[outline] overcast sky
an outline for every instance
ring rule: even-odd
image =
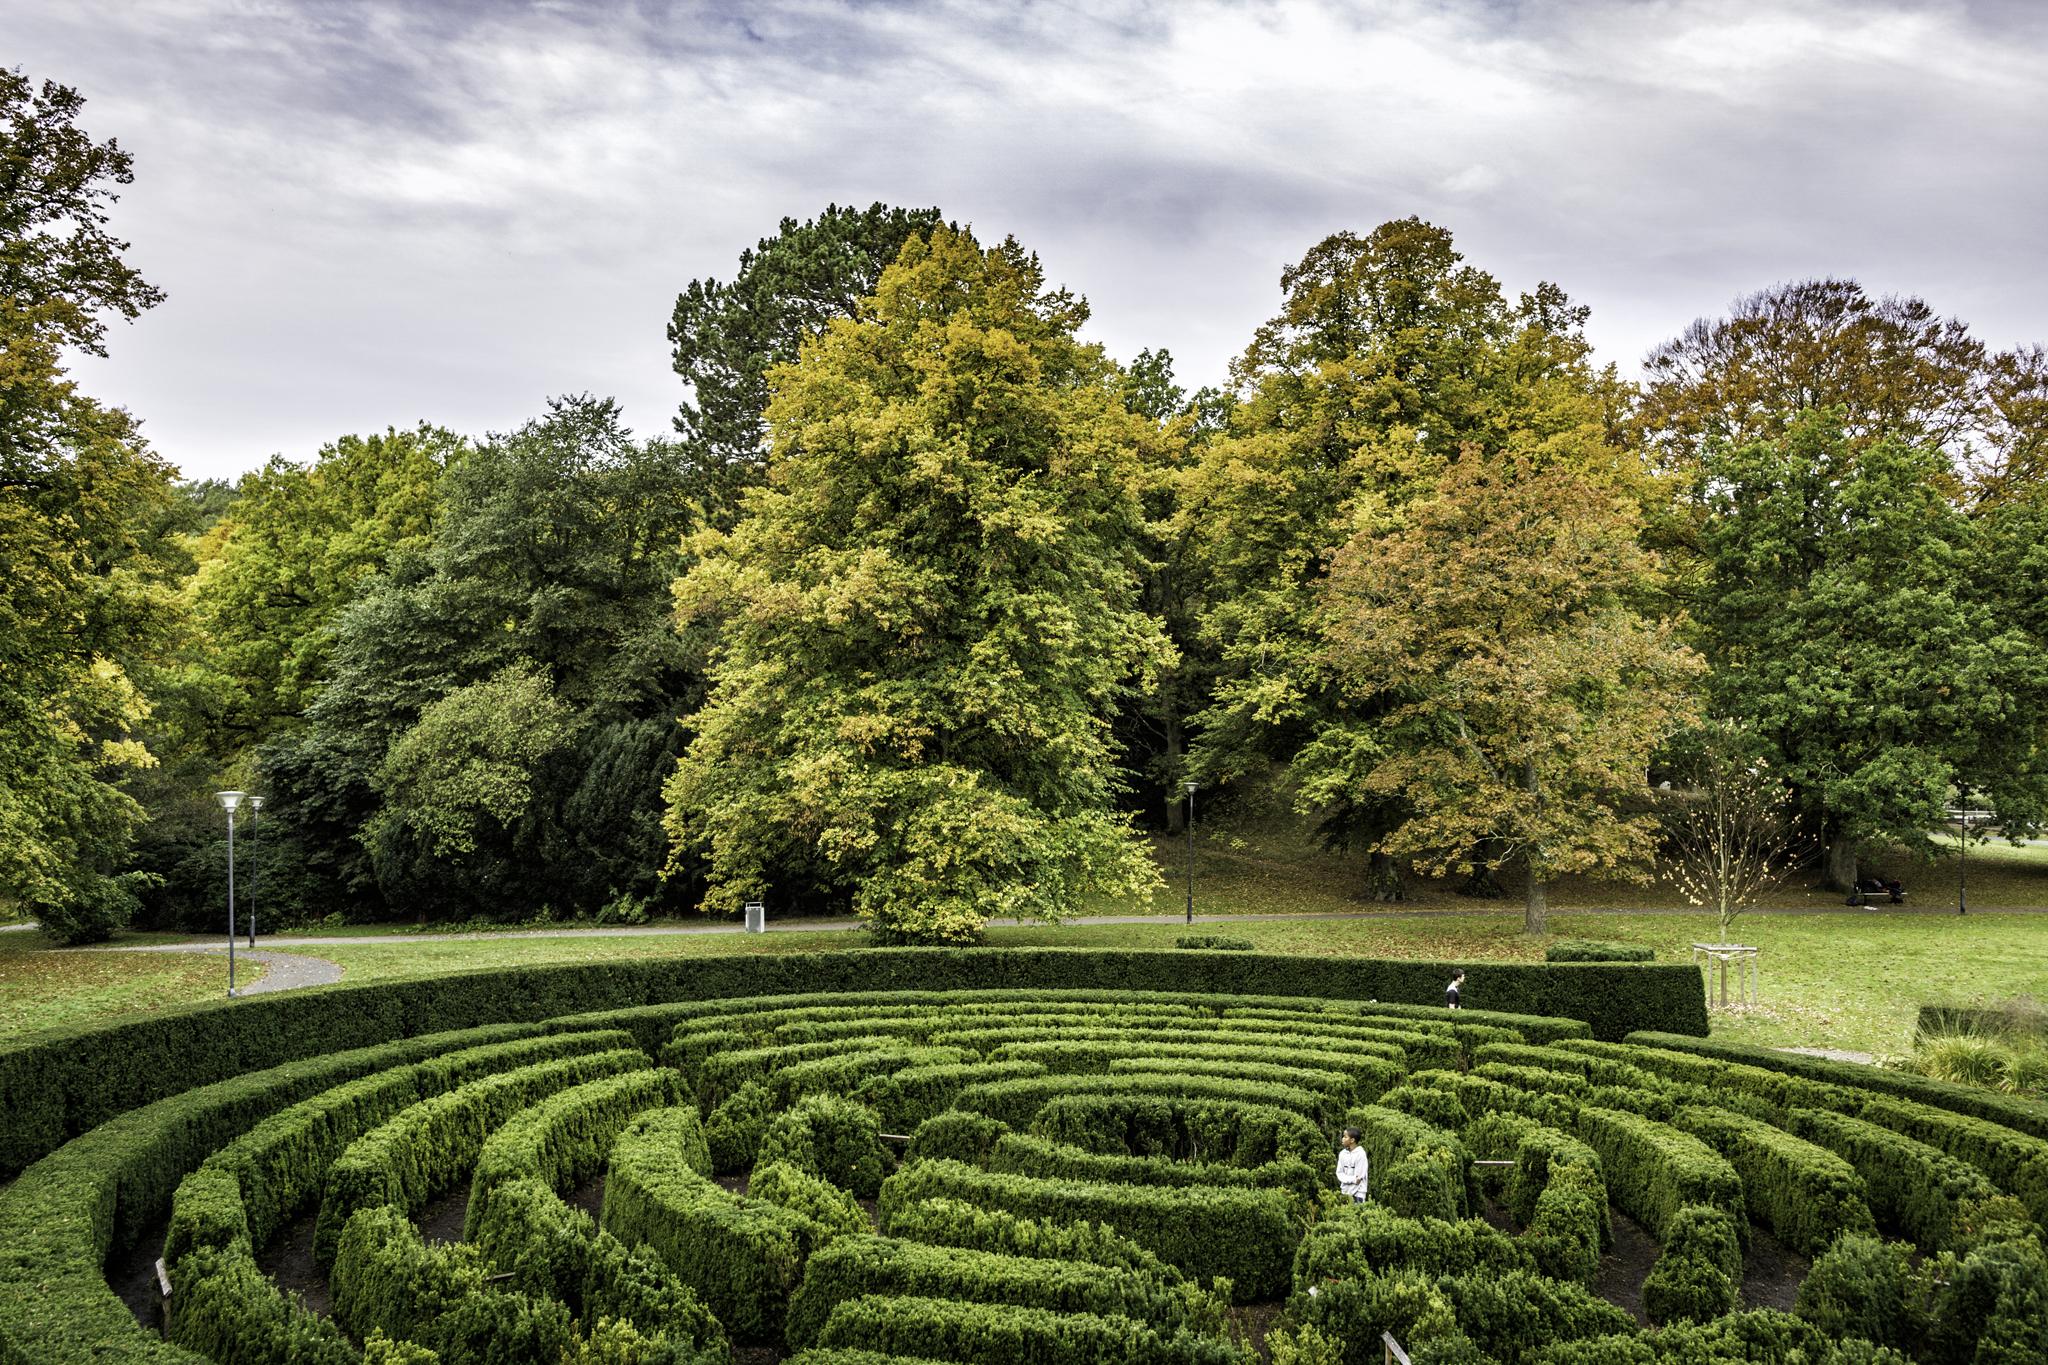
[[[1597,347],[1633,375],[1649,347],[1742,293],[1793,277],[1847,273],[1877,292],[1916,292],[1999,347],[2048,339],[2043,225],[2048,223],[2048,5],[1775,0],[1362,0],[1358,3],[930,3],[865,0],[692,4],[487,0],[7,0],[0,61],[83,92],[85,128],[132,151],[137,173],[116,214],[131,260],[170,297],[75,370],[89,392],[127,407],[189,476],[235,474],[277,453],[304,460],[337,435],[429,420],[472,433],[515,426],[557,392],[612,393],[641,433],[665,432],[680,394],[663,332],[677,291],[695,276],[729,277],[740,249],[828,203],[936,205],[989,240],[1013,233],[1095,308],[1089,334],[1119,357],[1166,345],[1188,386],[1214,381],[1278,300],[1278,272],[1326,234],[1416,213],[1451,229],[1465,255],[1516,292],[1549,278],[1590,306]]]

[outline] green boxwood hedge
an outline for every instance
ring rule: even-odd
[[[915,1066],[867,1078],[855,1093],[855,1098],[875,1109],[890,1131],[906,1134],[928,1119],[950,1108],[959,1092],[971,1085],[1043,1075],[1046,1069],[1035,1062],[981,1062]]]
[[[1649,962],[1654,960],[1654,949],[1644,945],[1595,940],[1567,939],[1550,944],[1545,951],[1545,961],[1553,962]]]
[[[1456,1135],[1412,1115],[1382,1106],[1360,1106],[1346,1113],[1342,1126],[1360,1129],[1360,1144],[1368,1154],[1368,1187],[1372,1198],[1404,1216],[1454,1221],[1465,1216],[1470,1209],[1472,1156]]]
[[[1186,1300],[1163,1281],[1145,1274],[1079,1262],[1024,1257],[868,1235],[841,1238],[811,1257],[790,1305],[786,1337],[792,1348],[813,1343],[836,1305],[870,1294],[967,1300],[1126,1317],[1171,1332],[1186,1322]]]
[[[472,1171],[485,1139],[505,1121],[542,1098],[594,1079],[647,1068],[650,1061],[636,1046],[540,1062],[470,1082],[444,1094],[415,1103],[351,1143],[328,1169],[312,1247],[317,1262],[331,1263],[341,1232],[352,1215],[365,1208],[389,1205],[410,1216],[436,1196],[452,1188]]]
[[[1701,1139],[1728,1159],[1742,1179],[1746,1206],[1768,1225],[1781,1242],[1808,1257],[1816,1256],[1841,1233],[1869,1233],[1876,1227],[1866,1200],[1865,1184],[1853,1165],[1831,1150],[1756,1120],[1701,1107],[1689,1107],[1674,1115],[1674,1126]]]
[[[1853,1092],[1878,1092],[1985,1120],[2048,1141],[2048,1103],[1886,1068],[1831,1060],[1752,1045],[1686,1035],[1687,1031],[1661,1032],[1646,1029],[1627,1036],[1627,1042],[1764,1069]],[[1841,1108],[1840,1103],[1826,1103],[1809,1096],[1788,1100],[1806,1107]]]
[[[1867,1121],[1824,1110],[1794,1108],[1785,1119],[1790,1132],[1842,1157],[1863,1179],[1868,1204],[1877,1222],[1931,1251],[1950,1246],[1964,1207],[1996,1196],[1996,1187],[1979,1170],[1925,1143]]]
[[[1105,1224],[1082,1221],[1045,1221],[1026,1217],[1001,1209],[985,1209],[954,1198],[935,1197],[894,1207],[885,1228],[898,1239],[1039,1259],[1086,1262],[1107,1268],[1135,1271],[1171,1283],[1181,1281],[1182,1273],[1133,1240]]]
[[[532,1177],[556,1192],[575,1188],[603,1171],[615,1138],[632,1119],[646,1110],[675,1107],[684,1099],[679,1075],[662,1067],[609,1076],[558,1092],[510,1118],[484,1141],[475,1164],[465,1222],[464,1239],[474,1239],[493,1188],[506,1181]],[[700,1130],[685,1138],[684,1160],[698,1170],[709,1173],[709,1155]]]
[[[1298,1238],[1293,1198],[1283,1191],[1249,1188],[1117,1186],[991,1173],[952,1161],[931,1159],[907,1167],[885,1181],[880,1202],[883,1231],[890,1231],[897,1211],[928,1199],[950,1198],[1040,1221],[1106,1223],[1182,1271],[1206,1280],[1219,1276],[1231,1279],[1236,1302],[1250,1302],[1278,1294],[1285,1286]]]
[[[1030,1127],[1036,1135],[1104,1155],[1131,1155],[1252,1167],[1288,1158],[1320,1166],[1334,1149],[1328,1134],[1315,1122],[1297,1111],[1262,1103],[1213,1098],[1179,1089],[1145,1093],[1071,1093],[1057,1096],[1037,1110]]]
[[[732,1195],[690,1165],[684,1156],[697,1115],[681,1108],[642,1115],[627,1126],[613,1147],[600,1225],[629,1247],[644,1245],[710,1307],[735,1341],[772,1342],[779,1337],[788,1298],[798,1282],[805,1259],[827,1234],[816,1222],[781,1207]]]
[[[1267,1188],[1288,1190],[1306,1207],[1329,1182],[1314,1168],[1291,1156],[1257,1166],[1241,1166],[1218,1162],[1184,1162],[1167,1158],[1100,1153],[1026,1134],[1002,1134],[990,1151],[984,1168],[994,1172],[1096,1183],[1117,1183],[1133,1185]]]
[[[1722,1210],[1746,1238],[1747,1219],[1742,1182],[1736,1170],[1725,1158],[1697,1138],[1640,1115],[1586,1106],[1578,1112],[1576,1134],[1599,1154],[1602,1172],[1613,1201],[1661,1243],[1681,1207],[1701,1205]]]
[[[1437,999],[1449,964],[1246,953],[1213,954],[1049,948],[991,949],[891,948],[707,958],[650,958],[498,969],[299,992],[280,992],[171,1009],[124,1023],[51,1030],[0,1046],[0,1110],[11,1117],[0,1137],[0,1178],[12,1174],[63,1142],[123,1113],[180,1091],[300,1059],[488,1023],[553,1020],[569,1031],[577,1014],[662,1008],[669,1002],[842,990],[879,991],[901,988],[1162,991],[1428,1003]],[[1522,1014],[1589,1021],[1597,1037],[1619,1039],[1633,1031],[1655,1029],[1705,1036],[1708,1022],[1698,972],[1691,967],[1627,964],[1493,964],[1475,977],[1467,992],[1475,1005]]]
[[[1351,1204],[1328,1212],[1309,1228],[1297,1252],[1291,1280],[1296,1291],[1359,1276],[1406,1270],[1429,1276],[1464,1274],[1478,1269],[1493,1273],[1534,1267],[1527,1245],[1480,1219],[1449,1220],[1405,1217],[1380,1204]]]
[[[839,1095],[808,1095],[770,1121],[757,1157],[758,1162],[782,1161],[867,1200],[875,1197],[893,1161],[881,1140],[878,1114],[865,1104]]]
[[[999,1304],[969,1303],[940,1299],[870,1295],[836,1304],[819,1337],[821,1345],[830,1348],[855,1348],[943,1361],[974,1361],[986,1365],[1096,1365],[1107,1360],[1137,1365],[1249,1365],[1255,1358],[1235,1346],[1184,1331],[1167,1338],[1145,1324],[1126,1318]]]

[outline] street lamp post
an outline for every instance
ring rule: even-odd
[[[1962,792],[1960,816],[1959,859],[1958,916],[1966,914],[1966,870],[1970,815],[1967,799],[1967,789]]]
[[[256,949],[255,869],[252,865],[252,875],[249,894],[248,927],[248,947],[252,950]],[[251,795],[248,799],[252,812],[251,833],[253,855],[253,843],[260,821],[260,813],[265,799],[259,795]]]
[[[223,791],[216,794],[218,801],[228,814],[228,936],[227,940],[229,972],[228,996],[235,997],[235,892],[234,857],[235,812],[246,795],[240,791]]]
[[[1187,872],[1186,923],[1192,926],[1194,873],[1194,795],[1198,785],[1192,781],[1184,781],[1182,785],[1187,801]]]

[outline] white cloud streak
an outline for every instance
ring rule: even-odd
[[[728,275],[740,248],[828,202],[936,204],[989,237],[1013,232],[1096,307],[1092,333],[1118,355],[1165,344],[1189,383],[1214,379],[1275,302],[1278,270],[1327,233],[1417,212],[1452,229],[1469,258],[1517,291],[1548,277],[1594,307],[1594,340],[1628,372],[1652,344],[1744,291],[1806,274],[1853,274],[1878,291],[1916,291],[2001,345],[2041,339],[2048,284],[2036,266],[2048,197],[2037,133],[2048,110],[2048,31],[2030,6],[1711,0],[1452,3],[865,3],[789,0],[757,5],[239,0],[16,0],[8,60],[87,94],[86,127],[133,150],[139,174],[116,219],[138,265],[172,297],[78,371],[88,389],[141,415],[154,441],[193,475],[234,473],[277,451],[301,459],[338,434],[427,418],[470,431],[513,426],[555,391],[616,393],[641,431],[664,430],[679,393],[661,333],[677,290],[693,276]]]

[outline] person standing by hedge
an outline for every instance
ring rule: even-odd
[[[1367,1203],[1369,1182],[1369,1157],[1360,1144],[1361,1131],[1354,1127],[1347,1127],[1342,1134],[1342,1148],[1338,1154],[1336,1172],[1340,1190],[1354,1203]]]
[[[1455,1010],[1460,1008],[1461,1002],[1461,989],[1466,973],[1461,969],[1456,969],[1446,989],[1446,1007]]]

